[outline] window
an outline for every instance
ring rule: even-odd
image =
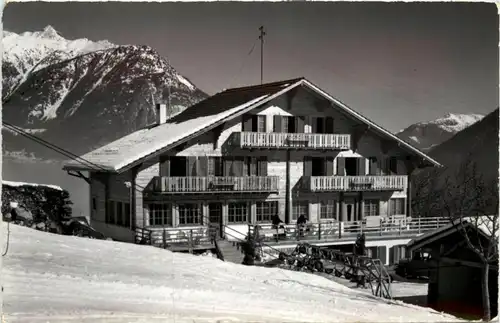
[[[201,207],[197,204],[191,203],[187,204],[180,204],[179,207],[179,224],[182,225],[201,225],[202,223],[200,208]]]
[[[266,132],[266,115],[256,115],[252,116],[252,131],[255,132]]]
[[[364,216],[373,216],[380,215],[379,208],[380,204],[379,200],[373,199],[369,199],[364,201]]]
[[[279,205],[278,201],[268,201],[264,202],[257,202],[256,205],[256,218],[257,222],[271,222],[273,217],[278,214]]]
[[[288,133],[289,132],[288,129],[289,129],[288,124],[288,118],[290,117],[284,116],[283,115],[281,122],[282,131],[280,132],[284,133]]]
[[[208,157],[207,166],[207,176],[223,176],[223,166],[222,157]]]
[[[393,157],[390,157],[388,162],[388,166],[390,173],[397,174],[398,172],[397,158]]]
[[[328,200],[326,201],[321,201],[320,204],[320,219],[337,219],[337,204],[335,200]]]
[[[122,224],[123,226],[123,203],[121,202],[116,202],[116,224],[121,226]]]
[[[298,201],[292,203],[292,220],[296,220],[301,216],[299,215],[304,215],[308,220],[308,209],[309,205],[307,201]]]
[[[235,223],[244,224],[248,223],[248,218],[249,210],[248,203],[246,202],[239,202],[235,203],[229,203],[228,206],[228,222],[232,224],[237,224]]]
[[[130,219],[131,214],[130,203],[124,203],[124,226],[126,227],[130,227],[131,222]]]
[[[97,199],[98,198],[94,197],[92,199],[92,210],[96,211],[97,209]]]
[[[148,204],[149,214],[149,226],[173,226],[172,215],[172,208],[170,204],[156,203],[158,204]]]
[[[391,199],[390,202],[390,215],[404,215],[405,213],[405,199],[403,198],[398,198],[394,199]]]
[[[266,116],[264,115],[258,115],[257,118],[257,132],[266,132]]]

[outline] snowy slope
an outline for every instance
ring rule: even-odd
[[[453,317],[407,304],[382,300],[315,275],[269,268],[249,267],[222,262],[214,258],[172,253],[168,251],[151,247],[49,234],[13,225],[11,229],[9,252],[3,261],[4,311],[7,322],[232,322],[236,321],[281,322],[420,322],[457,321]],[[5,224],[1,229],[5,232]]]
[[[396,134],[398,137],[419,148],[425,151],[427,151],[452,137],[452,136],[480,120],[484,117],[484,115],[478,114],[455,114],[449,113],[444,116],[435,120],[426,122],[420,122],[412,125],[402,130]]]

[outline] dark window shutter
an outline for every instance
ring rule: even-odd
[[[305,117],[301,116],[299,116],[295,118],[296,122],[296,133],[304,133],[305,129]]]
[[[267,158],[265,157],[260,157],[258,161],[258,176],[267,176],[268,171],[267,167],[268,168]]]
[[[308,156],[305,156],[304,159],[304,168],[303,173],[304,171],[304,176],[312,176],[312,158]]]
[[[366,174],[366,166],[365,158],[361,157],[362,158],[358,158],[358,175],[362,176]]]
[[[232,165],[232,176],[239,177],[240,177],[244,176],[243,171],[244,158],[242,157],[237,157],[239,158],[235,158]]]
[[[334,132],[334,121],[333,117],[326,117],[325,124],[325,133],[329,134],[333,134]]]
[[[160,163],[159,176],[166,177],[170,176],[170,158],[167,156],[161,156],[160,159]]]
[[[251,132],[252,130],[252,116],[247,114],[244,114],[242,118],[242,131],[247,132]]]
[[[390,157],[389,160],[389,169],[391,173],[396,174],[397,174],[398,170],[397,159],[396,157]]]
[[[337,175],[342,176],[344,176],[345,172],[345,157],[337,157]]]
[[[333,164],[334,158],[332,157],[326,157],[326,176],[332,176],[334,175],[334,171]]]
[[[377,159],[376,157],[369,157],[369,175],[379,175]]]
[[[296,117],[290,116],[286,117],[285,117],[288,123],[288,128],[287,132],[290,133],[296,133],[296,120],[295,122]]]
[[[197,163],[197,176],[199,176],[203,177],[207,176],[208,170],[208,157],[204,156],[200,157],[199,156]]]
[[[258,117],[257,115],[253,115],[251,120],[252,124],[252,126],[251,131],[253,132],[257,132],[258,130]]]
[[[229,158],[225,159],[224,158],[223,164],[224,162],[223,166],[224,176],[231,176],[232,168],[232,164],[233,160]]]
[[[224,166],[225,168],[224,162],[222,157],[213,157],[214,159],[214,176],[224,176]]]
[[[273,116],[274,123],[273,128],[274,128],[274,132],[278,133],[282,132],[282,116],[278,115],[274,115],[276,116]]]
[[[250,157],[243,157],[243,162],[242,160],[243,166],[242,167],[243,176],[250,176]]]
[[[197,168],[197,158],[195,157],[187,157],[187,176],[197,176],[197,171],[196,166]]]
[[[322,117],[317,117],[314,124],[315,124],[315,133],[319,133],[318,134],[324,133],[324,118]]]
[[[255,157],[249,157],[249,175],[252,176],[256,176],[257,174],[257,161]]]

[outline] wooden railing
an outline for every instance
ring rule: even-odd
[[[450,223],[447,218],[416,218],[412,219],[404,218],[399,221],[393,221],[389,218],[381,218],[380,223],[376,225],[371,224],[367,225],[366,221],[361,221],[343,222],[335,221],[315,223],[308,223],[302,229],[293,224],[287,225],[283,225],[277,228],[271,224],[267,224],[249,225],[249,234],[252,236],[257,236],[263,241],[273,242],[284,241],[298,241],[321,240],[326,241],[344,239],[355,239],[359,233],[364,233],[367,238],[382,237],[392,237],[397,236],[412,237],[422,233],[438,229]]]
[[[233,177],[216,177],[213,176],[209,177],[155,177],[153,180],[153,190],[168,193],[194,193],[217,192],[274,192],[278,191],[279,183],[279,176],[255,176]]]
[[[233,143],[241,148],[275,149],[319,149],[323,150],[327,149],[342,150],[349,150],[351,146],[351,136],[348,134],[323,134],[301,133],[290,133],[256,132],[237,132],[233,134]]]
[[[406,190],[408,181],[408,177],[404,175],[390,175],[388,176],[317,176],[305,177],[305,182],[306,188],[313,192],[336,191],[375,191],[398,190]]]
[[[214,241],[214,234],[209,227],[200,226],[198,227],[190,227],[186,228],[178,227],[173,228],[169,227],[157,228],[153,227],[145,228],[136,227],[136,243],[141,244],[145,244],[167,249],[178,248],[189,250],[201,246],[213,245]]]

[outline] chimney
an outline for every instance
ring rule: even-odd
[[[167,120],[167,105],[165,104],[157,104],[156,107],[156,124],[159,125],[164,124]]]

